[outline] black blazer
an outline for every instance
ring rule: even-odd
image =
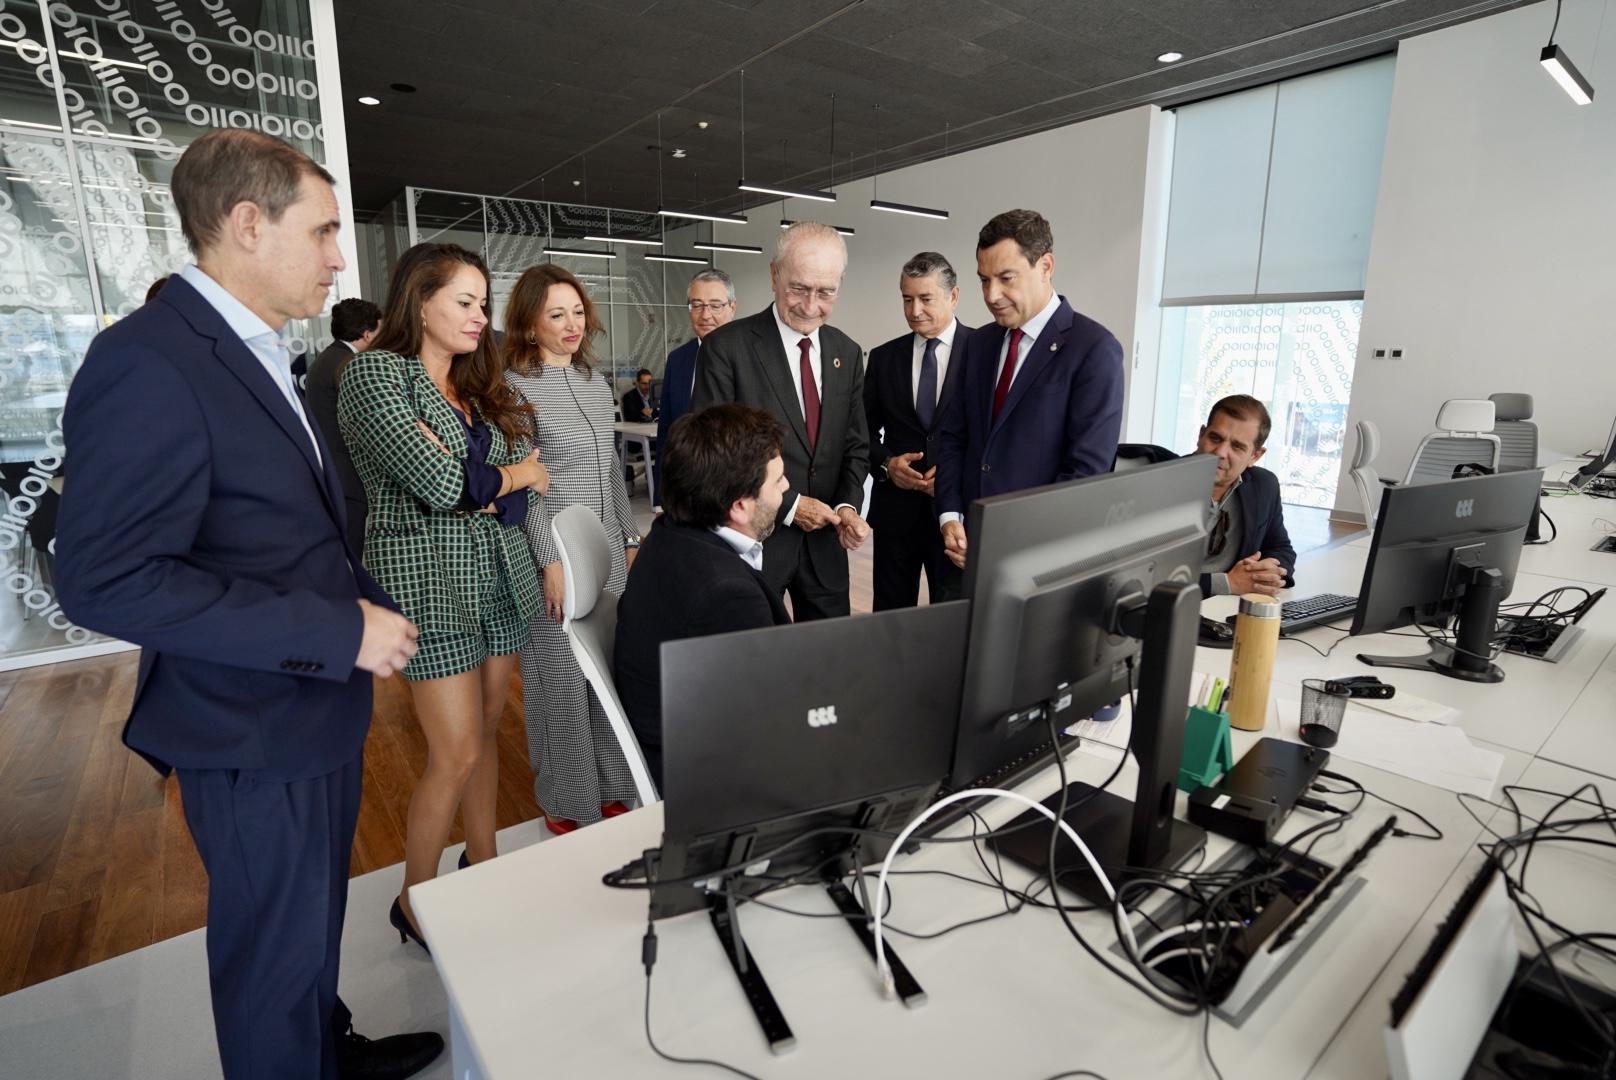
[[[1242,514],[1242,551],[1237,554],[1236,559],[1259,553],[1265,558],[1277,558],[1285,573],[1285,588],[1294,587],[1294,572],[1297,556],[1284,525],[1280,487],[1277,477],[1266,469],[1253,465],[1246,469],[1234,494]],[[1200,580],[1203,595],[1211,594],[1211,575],[1202,573]]]
[[[69,453],[58,530],[57,582],[62,609],[78,624],[142,646],[138,678],[124,741],[160,769],[256,769],[281,782],[332,772],[359,755],[371,719],[372,675],[354,666],[362,635],[361,597],[396,610],[346,542],[343,499],[327,443],[316,447],[273,378],[217,311],[182,276],[174,275],[154,299],[96,336],[70,388],[63,423]]]
[[[724,539],[707,530],[673,525],[661,516],[653,524],[628,575],[626,588],[619,601],[614,658],[614,679],[627,716],[643,747],[653,753],[662,746],[660,648],[664,642],[790,623],[780,597],[767,586],[761,573],[751,569]]]
[[[861,507],[870,456],[864,404],[862,350],[849,336],[828,325],[818,329],[822,357],[820,430],[814,452],[809,451],[805,424],[791,373],[797,358],[787,356],[770,306],[759,313],[718,327],[703,342],[690,409],[692,413],[717,403],[734,402],[760,407],[776,416],[788,429],[782,456],[790,490],[783,499],[778,528],[766,543],[769,561],[795,566],[804,548],[821,582],[829,588],[846,589],[848,581],[847,559],[834,528],[827,527],[808,533],[782,525],[797,495],[809,495],[833,507],[843,504]]]
[[[652,415],[649,421],[643,416],[642,410],[646,407],[636,386],[626,392],[620,400],[621,411],[625,422],[647,422],[655,421],[658,416],[658,410],[652,405]]]
[[[871,350],[865,376],[864,399],[870,443],[870,469],[875,470],[894,454],[921,452],[927,455],[920,472],[933,465],[944,412],[960,382],[965,347],[973,328],[958,323],[951,348],[949,362],[931,427],[922,428],[915,408],[912,385],[914,333],[907,333]]]
[[[305,400],[311,415],[332,455],[345,498],[364,505],[366,495],[339,427],[337,414],[338,385],[342,371],[355,354],[345,342],[336,341],[319,355],[309,370],[305,386]]]

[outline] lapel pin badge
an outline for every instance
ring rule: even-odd
[[[840,368],[841,364],[841,361],[839,357],[833,358],[833,367]]]
[[[1057,346],[1055,343],[1051,343],[1050,348],[1050,352],[1057,352]]]

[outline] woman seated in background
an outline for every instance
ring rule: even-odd
[[[429,245],[391,291],[373,346],[346,367],[338,398],[339,422],[369,502],[363,564],[420,630],[418,652],[404,669],[427,746],[427,762],[412,795],[407,818],[404,888],[389,915],[400,936],[422,943],[409,902],[409,888],[434,877],[458,807],[467,840],[461,865],[495,856],[496,732],[519,646],[528,638],[528,620],[543,602],[538,577],[520,529],[528,513],[529,489],[542,493],[549,481],[531,441],[531,411],[506,381],[488,324],[488,272],[479,257],[455,245]]]
[[[538,803],[552,832],[561,833],[623,811],[636,793],[628,766],[600,704],[588,686],[562,628],[563,571],[551,532],[551,519],[568,505],[581,504],[592,509],[605,527],[613,562],[604,588],[620,596],[626,581],[627,568],[640,542],[614,446],[614,396],[608,377],[594,371],[593,338],[603,331],[596,310],[578,279],[560,267],[545,263],[523,272],[507,302],[503,343],[507,379],[536,410],[535,441],[550,471],[550,487],[543,497],[533,499],[527,518],[527,538],[543,577],[544,609],[531,623],[531,636],[520,652],[526,725]]]

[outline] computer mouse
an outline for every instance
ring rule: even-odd
[[[1215,648],[1232,648],[1234,636],[1234,629],[1230,625],[1201,616],[1198,637],[1198,645]]]

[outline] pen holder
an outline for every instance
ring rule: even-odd
[[[1188,712],[1184,737],[1182,758],[1177,781],[1180,790],[1189,793],[1202,786],[1212,786],[1234,763],[1229,718],[1226,713],[1214,712],[1199,706],[1191,706]]]

